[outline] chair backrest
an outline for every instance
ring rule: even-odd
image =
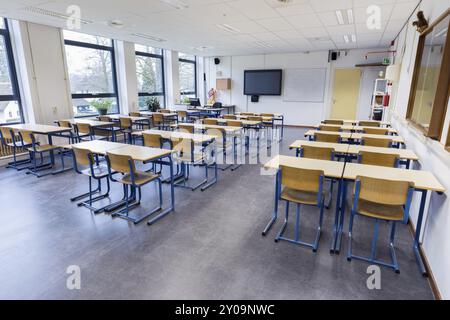
[[[129,173],[134,173],[135,171],[135,166],[134,162],[130,156],[126,155],[120,155],[108,152],[107,154],[108,164],[112,170],[117,172],[126,174]]]
[[[303,146],[300,150],[300,156],[306,158],[325,160],[333,160],[334,156],[334,149],[330,148],[321,147],[309,146]]]
[[[231,121],[227,121],[227,126],[236,127],[241,127],[242,129],[243,125],[242,121],[236,120],[229,120]]]
[[[388,139],[380,139],[374,138],[366,137],[362,139],[362,145],[378,147],[385,147],[387,148],[391,146],[391,141]]]
[[[323,123],[328,124],[343,125],[344,123],[344,121],[343,120],[339,120],[327,119],[328,120],[324,120]]]
[[[75,126],[78,134],[91,134],[91,125],[87,123],[77,123]]]
[[[340,143],[340,136],[337,134],[330,134],[322,133],[319,131],[318,131],[314,133],[314,139],[315,141],[324,142],[336,143]]]
[[[412,187],[412,183],[405,181],[398,181],[381,179],[362,176],[357,176],[356,180],[360,185],[359,195],[357,193],[357,198],[380,204],[389,205],[405,205],[407,202],[409,188]],[[357,190],[358,186],[356,184],[355,189]],[[382,212],[378,213],[382,215]]]
[[[359,126],[363,126],[376,127],[380,127],[380,122],[374,121],[359,121]]]
[[[178,112],[177,110],[177,114],[179,118],[187,118],[187,112],[183,110],[179,110]]]
[[[164,117],[162,113],[153,113],[152,115],[153,123],[155,126],[164,122]]]
[[[72,128],[72,126],[70,122],[71,121],[63,120],[59,120],[57,123],[59,127],[70,128]]]
[[[148,133],[143,132],[145,133],[142,134],[143,138],[143,142],[144,146],[155,148],[161,148],[162,144],[162,140],[160,135],[156,134]]]
[[[319,128],[319,130],[324,131],[329,131],[338,132],[342,129],[338,126],[328,125],[320,125]]]
[[[216,125],[218,124],[218,120],[214,118],[207,118],[203,119],[203,124],[208,125]]]
[[[324,174],[322,170],[315,170],[303,169],[286,166],[280,166],[281,174],[281,185],[296,190],[308,192],[317,192],[321,191],[321,185],[323,181],[323,176]]]
[[[132,122],[131,118],[125,117],[120,117],[119,119],[120,127],[123,129],[131,129],[132,127]]]
[[[220,102],[215,102],[212,107],[213,108],[222,108],[222,103]]]
[[[226,130],[223,128],[211,128],[206,130],[206,134],[209,135],[214,136],[219,144],[225,143],[226,139]]]
[[[172,148],[179,156],[185,156],[189,157],[190,156],[192,161],[193,161],[194,149],[194,143],[193,139],[187,138],[171,138]]]
[[[273,113],[261,113],[260,115],[263,117],[272,117],[273,119],[274,115]]]
[[[364,128],[364,133],[369,134],[387,135],[389,133],[389,129],[385,128],[372,127],[368,128]]]
[[[34,135],[31,131],[21,130],[20,129],[19,134],[24,144],[33,145],[35,144],[35,139]]]
[[[251,112],[242,112],[239,114],[246,116],[252,116],[255,114]]]
[[[136,117],[140,117],[141,116],[140,112],[129,112],[129,116]]]
[[[75,163],[77,167],[75,168],[78,172],[78,166],[90,166],[93,162],[93,154],[87,149],[72,147],[73,154],[75,159]]]
[[[194,134],[195,128],[193,125],[179,124],[179,129],[183,131],[184,132],[185,132],[189,133]]]
[[[0,132],[2,140],[7,140],[11,142],[15,139],[14,138],[12,130],[9,128],[1,126],[0,128]]]
[[[159,109],[158,111],[161,113],[164,113],[167,114],[172,112],[168,109]]]
[[[104,122],[111,122],[111,117],[103,115],[102,115],[98,117],[99,121]]]
[[[262,116],[249,116],[248,119],[250,121],[263,121],[263,120]]]
[[[222,116],[224,117],[222,118],[227,119],[235,120],[237,119],[236,115],[228,114]]]
[[[358,158],[359,163],[371,165],[383,166],[388,167],[397,167],[398,163],[399,155],[395,154],[389,154],[373,152],[365,151],[359,151]]]

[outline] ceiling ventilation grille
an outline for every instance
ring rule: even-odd
[[[70,19],[72,17],[68,15],[44,9],[37,7],[30,6],[22,9],[22,10],[33,14],[37,14],[46,16],[59,19],[66,20]],[[80,19],[81,23],[84,24],[89,24],[94,22],[92,21],[82,19]]]
[[[132,36],[149,40],[160,42],[164,42],[167,41],[161,38],[155,37],[150,35],[139,33],[133,33]]]

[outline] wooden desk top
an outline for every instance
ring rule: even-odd
[[[357,176],[364,176],[389,180],[404,181],[411,181],[416,189],[436,191],[437,192],[445,192],[445,189],[431,172],[427,171],[394,168],[360,164],[352,163],[347,163],[343,175],[344,178],[350,180],[355,180]]]
[[[325,125],[331,127],[339,128],[343,131],[354,131],[361,132],[365,130],[366,128],[377,129],[376,127],[373,127],[361,126],[350,124],[339,125],[333,124],[327,124],[321,123],[317,125],[316,124],[315,128],[319,129],[321,125]],[[396,134],[397,132],[397,130],[393,128],[387,128],[390,134]],[[386,128],[377,128],[380,129],[381,130]]]
[[[224,119],[218,118],[220,119],[217,119],[219,123],[227,123],[229,121],[239,121],[245,126],[256,126],[261,124],[262,123],[261,121],[257,121],[241,120],[236,120]]]
[[[84,124],[88,124],[93,127],[110,126],[116,124],[113,122],[107,122],[99,121],[95,119],[89,119],[83,118],[79,119],[78,118],[74,119],[64,119],[59,121],[69,121],[72,125],[80,123]],[[59,122],[58,121],[54,121],[57,122]]]
[[[274,113],[266,112],[274,115],[274,118],[282,118],[283,116],[283,114],[279,113]],[[253,115],[258,116],[259,116],[263,113],[253,113]],[[242,113],[243,112],[240,112],[236,113],[236,115],[241,115]]]
[[[305,134],[305,136],[314,136],[315,133],[321,133],[331,135],[335,135],[340,136],[340,137],[345,139],[349,139],[352,137],[352,133],[348,132],[336,132],[332,131],[314,130],[308,130]]]
[[[145,111],[140,111],[140,114],[143,115],[147,117],[151,117],[154,113],[158,113],[157,112]],[[163,117],[177,117],[178,115],[177,113],[173,112],[169,113],[160,113],[163,114]],[[144,118],[146,119],[148,118]]]
[[[171,127],[178,128],[179,128],[179,125],[181,125],[193,127],[198,130],[215,129],[222,129],[226,131],[228,133],[235,133],[242,130],[242,128],[240,127],[229,126],[217,125],[206,125],[202,124],[186,123],[179,123],[171,126]]]
[[[225,108],[219,108],[203,107],[197,107],[193,108],[187,109],[190,110],[207,111],[210,111],[217,112],[225,110]]]
[[[14,125],[6,125],[5,127],[18,131],[22,130],[23,131],[30,131],[36,134],[41,134],[46,135],[50,134],[66,132],[71,131],[71,128],[67,128],[56,126],[47,125],[33,124],[18,124]]]
[[[373,147],[371,146],[353,145],[349,145],[349,149],[348,149],[347,153],[352,154],[358,154],[360,150],[361,151],[375,152],[379,153],[388,154],[397,154],[402,159],[415,160],[419,160],[418,156],[411,150],[407,149],[393,148]]]
[[[153,130],[147,130],[140,132],[133,133],[133,135],[141,135],[145,133],[154,134],[160,135],[163,139],[167,139],[168,140],[173,138],[178,139],[191,139],[196,143],[205,143],[214,141],[216,137],[211,135],[201,134],[193,134],[184,132],[170,131],[161,130],[157,130],[151,129]]]
[[[385,135],[369,134],[356,133],[352,133],[351,138],[356,140],[360,140],[367,137],[368,138],[380,139],[385,140],[389,140],[393,142],[401,143],[405,143],[404,139],[400,136]]]
[[[382,128],[384,127],[378,128],[374,127],[360,126],[353,126],[353,128],[352,130],[361,132],[365,130],[366,129],[378,129],[383,130],[388,129],[388,132],[391,134],[397,134],[397,130],[393,128]]]
[[[320,147],[325,148],[330,148],[334,149],[335,152],[340,153],[347,153],[347,151],[350,145],[348,144],[333,143],[302,140],[296,140],[288,147],[298,149],[304,146]]]
[[[126,146],[126,144],[101,140],[92,140],[66,146],[64,147],[66,148],[70,148],[75,147],[88,150],[92,153],[103,155],[110,151]]]
[[[388,122],[383,122],[371,120],[361,120],[343,119],[339,119],[331,118],[326,120],[336,120],[343,121],[344,123],[344,125],[358,125],[359,123],[359,121],[368,121],[380,123],[381,126],[388,126],[392,125]],[[322,122],[325,121],[324,119]]]
[[[274,117],[270,117],[264,116],[263,115],[262,120],[266,122],[270,122],[274,120]],[[246,115],[236,115],[236,118],[240,119],[244,119],[245,120],[249,118],[250,117],[252,116]]]
[[[134,117],[126,115],[120,115],[114,114],[116,115],[106,115],[110,118],[115,120],[119,120],[121,118],[127,118],[131,119],[132,122],[147,121],[148,121],[148,118],[146,117]]]
[[[323,170],[325,176],[335,178],[341,178],[344,167],[344,163],[342,162],[322,160],[294,157],[290,156],[278,155],[265,164],[264,167],[266,169],[278,169],[280,165],[283,165],[298,168],[304,169],[319,170]]]
[[[123,145],[119,147],[109,151],[108,152],[118,155],[123,155],[130,156],[133,160],[140,161],[149,161],[157,159],[166,156],[170,155],[174,151],[166,149],[153,148],[142,146],[122,144]]]

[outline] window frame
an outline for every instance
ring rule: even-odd
[[[440,16],[427,27],[420,35],[417,49],[413,75],[406,116],[406,120],[412,125],[422,132],[425,136],[438,141],[442,138],[445,116],[447,110],[450,88],[449,86],[450,76],[447,70],[450,70],[450,35],[448,31],[450,31],[450,20],[447,28],[447,33],[446,40],[444,46],[442,61],[440,68],[438,82],[432,108],[432,112],[430,122],[428,129],[421,126],[412,120],[412,116],[419,77],[419,73],[421,65],[423,52],[425,45],[425,38],[433,31],[434,27],[450,15],[450,7]]]
[[[179,60],[179,62],[194,64],[194,81],[195,87],[194,92],[190,91],[186,91],[182,92],[180,89],[180,96],[195,95],[196,98],[197,96],[197,90],[198,92],[197,83],[197,56],[194,56],[194,60],[182,58],[177,59]]]
[[[117,104],[117,112],[107,113],[110,114],[120,114],[121,110],[119,98],[118,88],[117,73],[115,51],[115,40],[111,38],[111,46],[98,45],[85,42],[64,39],[64,45],[73,46],[91,49],[109,51],[111,55],[111,68],[114,93],[71,93],[71,99],[85,99],[108,98],[116,98]],[[81,116],[77,116],[74,114],[74,118],[92,117],[92,115]]]
[[[165,78],[164,57],[164,51],[165,50],[161,49],[161,54],[157,54],[144,52],[136,50],[135,51],[135,55],[149,58],[153,58],[160,59],[161,61],[162,71],[161,69],[162,75],[162,92],[155,92],[151,93],[145,92],[139,92],[138,90],[138,97],[143,97],[162,96],[163,98],[163,103],[162,107],[164,107],[165,109],[166,103],[166,93]]]
[[[13,124],[24,123],[25,120],[23,107],[21,99],[16,67],[15,66],[14,54],[11,41],[10,32],[7,19],[2,17],[0,17],[4,22],[4,28],[0,28],[0,36],[4,36],[3,37],[5,41],[6,55],[8,65],[12,89],[12,95],[0,95],[0,102],[9,101],[17,101],[19,109],[20,117],[21,118],[19,122],[4,123],[0,123],[1,126],[6,124],[10,125]]]

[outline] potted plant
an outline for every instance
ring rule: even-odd
[[[190,103],[189,97],[185,96],[182,100],[182,104],[189,105]]]
[[[102,99],[98,99],[91,102],[90,105],[96,109],[100,116],[101,115],[106,115],[108,112],[112,104],[112,101],[110,100]]]
[[[147,105],[149,111],[154,112],[158,111],[161,107],[159,99],[156,97],[150,97],[145,100],[145,104]]]

